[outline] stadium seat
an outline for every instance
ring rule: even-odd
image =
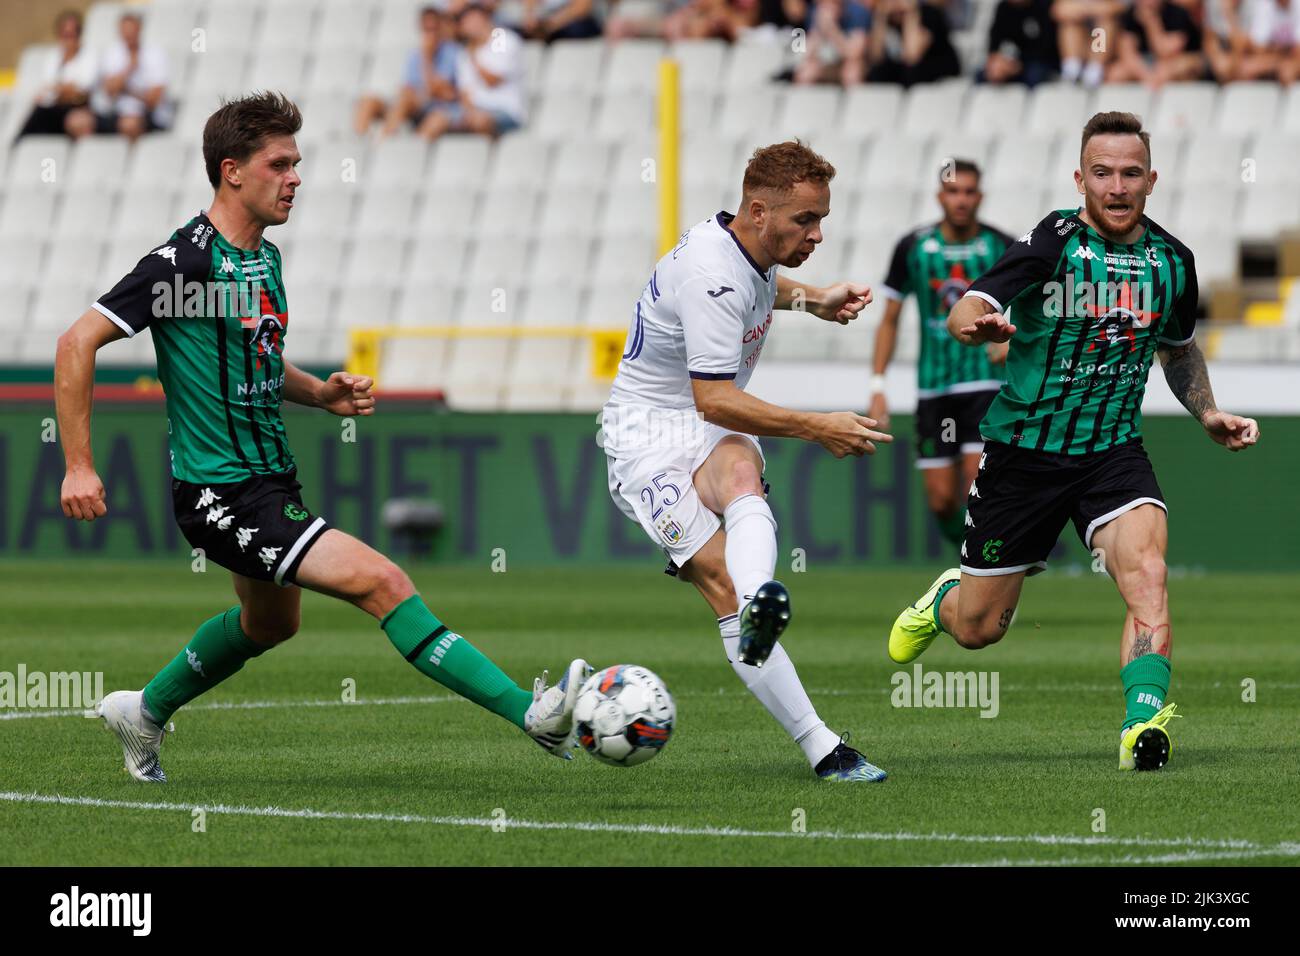
[[[368,236],[358,233],[358,239],[353,243],[342,274],[345,290],[354,284],[381,284],[391,286],[400,284],[407,276],[406,257],[407,244],[403,238],[391,235],[372,234]]]
[[[426,234],[415,241],[410,257],[410,267],[409,274],[413,282],[429,282],[452,285],[461,282],[464,277],[464,268],[472,247],[462,237],[430,234]]]
[[[508,411],[554,410],[562,405],[564,393],[569,390],[569,383],[578,377],[587,375],[587,369],[578,368],[576,357],[582,343],[574,338],[525,338],[517,341],[502,375],[506,386],[503,408]]]
[[[626,138],[614,148],[609,169],[603,184],[610,187],[625,186],[636,184],[649,184],[653,167],[647,164],[647,160],[655,160],[659,154],[657,138],[648,133],[641,136],[630,136]]]
[[[497,287],[509,283],[520,283],[523,277],[522,265],[526,263],[531,245],[526,238],[515,236],[494,236],[489,239],[476,242],[469,256],[465,272],[465,283]],[[475,308],[471,310],[476,316],[489,313],[487,299],[483,296],[483,301],[474,303]],[[494,323],[515,321],[509,314],[494,311],[490,314],[497,317],[490,320]],[[512,298],[508,304],[512,310],[518,303]]]
[[[916,171],[922,167],[926,157],[926,140],[898,134],[876,141],[864,167],[863,181],[876,186],[903,185],[913,189],[916,184]]]
[[[64,191],[57,216],[51,225],[49,236],[56,241],[51,251],[54,258],[63,256],[68,240],[91,236],[97,241],[102,240],[104,224],[114,221],[116,191],[110,188],[76,186]],[[98,274],[92,269],[87,275]]]
[[[344,245],[334,235],[322,235],[317,231],[305,232],[299,223],[299,230],[293,236],[295,257],[291,260],[285,260],[283,269],[286,288],[300,289],[305,286],[324,282],[332,284],[337,282],[343,263]]]
[[[541,241],[537,243],[527,271],[529,288],[533,290],[546,283],[561,280],[572,289],[577,288],[580,277],[586,274],[591,268],[591,242],[587,235],[576,234],[563,241]],[[577,306],[570,302],[571,313],[569,322],[576,322]]]
[[[598,242],[592,271],[606,281],[625,283],[630,290],[636,290],[648,280],[658,258],[654,240],[637,236],[627,236],[616,238],[607,237]]]
[[[1242,201],[1237,231],[1242,239],[1261,242],[1273,242],[1282,231],[1300,229],[1300,193],[1294,185],[1278,187],[1257,182],[1244,184],[1241,190]]]
[[[406,60],[412,50],[412,44],[408,41],[397,44],[383,44],[370,49],[362,67],[361,93],[377,96],[387,101],[395,95],[402,84]],[[351,93],[356,91],[345,91]]]
[[[999,138],[994,144],[981,178],[982,187],[987,195],[999,188],[1013,188],[1026,185],[1033,186],[1048,179],[1049,164],[1053,157],[1054,140],[1046,135],[1036,134],[1023,134],[1013,137]]]
[[[1246,150],[1246,158],[1255,160],[1251,172],[1258,185],[1295,189],[1296,177],[1296,157],[1300,155],[1300,130],[1290,133],[1274,130],[1262,130]],[[1248,180],[1245,187],[1250,188],[1251,184]]]
[[[489,161],[490,146],[486,140],[480,137],[448,136],[440,139],[435,145],[431,163],[426,173],[426,182],[439,186],[469,186],[478,187],[483,183]]]
[[[940,173],[958,159],[971,161],[982,167],[986,165],[991,147],[991,140],[987,132],[974,131],[962,133],[948,131],[936,135],[931,139],[922,168],[936,185]]]
[[[60,334],[83,314],[92,304],[97,291],[91,288],[80,276],[85,274],[69,273],[62,281],[46,284],[36,290],[36,296],[30,314],[30,328],[45,333]],[[50,359],[52,360],[53,346],[52,340],[50,344]]]
[[[311,236],[318,238],[341,236],[351,229],[357,190],[353,187],[349,189],[342,188],[313,190],[304,190],[300,196],[295,195],[295,206],[285,230],[299,237]]]
[[[764,44],[740,45],[731,47],[731,55],[726,64],[722,84],[729,97],[734,93],[745,93],[752,99],[756,99],[755,90],[759,88],[770,88],[767,84],[783,69],[784,51],[778,47]]]
[[[360,280],[353,273],[340,288],[334,309],[334,314],[329,325],[344,328],[371,326],[387,326],[393,322],[396,298],[395,290],[392,284]]]
[[[478,206],[478,196],[475,190],[452,186],[432,186],[425,190],[416,225],[416,233],[421,236],[440,237],[469,236],[473,229],[475,212]]]
[[[71,152],[71,167],[66,184],[71,187],[113,187],[123,179],[128,158],[128,144],[124,138],[113,136],[95,136],[83,138]]]
[[[346,98],[349,113],[352,107],[351,97],[359,90],[363,89],[363,76],[366,60],[366,53],[355,45],[346,47],[316,48],[306,74],[305,89],[318,105],[321,101],[322,96]],[[393,90],[387,90],[387,94],[392,96]]]
[[[849,221],[849,231],[851,236],[883,236],[892,242],[920,224],[911,220],[915,204],[915,191],[905,184],[899,184],[893,187],[877,186],[858,191],[852,203],[852,217]],[[880,274],[884,274],[883,267]]]
[[[849,273],[845,270],[842,263],[848,247],[844,237],[836,233],[826,235],[825,240],[802,265],[794,269],[781,268],[779,273],[794,281],[813,286],[822,286],[841,281],[852,281],[873,284],[875,276],[865,271]]]
[[[734,186],[698,186],[685,188],[681,192],[678,213],[679,217],[678,230],[683,232],[695,224],[714,215],[721,210],[734,212],[740,191],[739,178]]]
[[[457,292],[456,286],[449,282],[431,281],[416,271],[400,293],[400,299],[394,314],[394,322],[401,327],[444,326],[454,323]],[[400,339],[397,347],[401,348]]]
[[[1078,135],[1088,118],[1092,115],[1089,111],[1089,92],[1081,87],[1065,83],[1048,83],[1036,87],[1028,110],[1027,131],[1047,136],[1068,135]]]
[[[561,95],[550,95],[544,99],[541,106],[530,119],[529,130],[537,136],[554,141],[565,141],[582,140],[589,134],[595,103],[590,93],[573,89]]]
[[[405,44],[412,49],[417,45],[419,29],[419,10],[426,5],[425,0],[386,0],[379,7],[379,15],[373,40],[377,44]]]
[[[1091,107],[1083,122],[1094,113],[1108,111],[1121,111],[1134,113],[1139,116],[1148,127],[1151,119],[1151,108],[1153,104],[1153,93],[1141,83],[1118,83],[1116,84],[1105,84],[1093,91]],[[1083,124],[1079,123],[1080,130]]]
[[[651,93],[644,91],[625,91],[617,93],[606,93],[596,110],[595,119],[591,130],[597,138],[617,142],[629,136],[636,136],[655,128],[654,98]]]
[[[247,60],[242,47],[236,46],[220,54],[210,51],[197,57],[184,94],[184,102],[187,107],[197,107],[208,115],[218,107],[223,97],[232,97],[247,92]],[[197,130],[201,135],[202,127],[201,123]]]
[[[525,328],[544,328],[578,327],[583,303],[583,294],[575,272],[555,271],[529,281],[525,300],[521,311],[520,325]]]
[[[651,238],[658,232],[657,197],[653,184],[635,184],[628,186],[614,186],[607,194],[600,222],[600,235],[608,237],[642,237]]]
[[[1052,207],[1052,201],[1040,190],[1026,186],[1022,189],[1012,189],[988,190],[981,206],[979,216],[980,220],[1005,232],[1014,240],[1029,231]]]
[[[373,7],[366,3],[329,3],[322,7],[318,29],[318,45],[323,46],[342,46],[347,45],[364,47],[369,43],[375,19]]]
[[[658,66],[665,53],[665,46],[660,40],[646,39],[628,39],[610,47],[606,61],[603,86],[606,94],[633,92],[651,96],[658,87]]]
[[[841,97],[838,86],[794,86],[785,96],[771,129],[770,141],[782,141],[797,137],[807,142],[818,130],[837,128]]]
[[[542,86],[549,97],[559,93],[563,94],[583,92],[599,87],[602,79],[606,49],[604,42],[599,39],[584,40],[569,40],[555,44],[549,52],[543,71]]]
[[[51,192],[61,189],[70,171],[70,150],[68,138],[60,135],[31,135],[20,140],[11,150],[5,178],[10,188],[41,186]]]
[[[0,288],[11,291],[15,286],[28,290],[35,285],[45,259],[45,243],[39,237],[33,238],[22,235],[0,236]],[[22,315],[21,308],[16,306],[8,298],[0,299],[6,303],[6,312],[12,307],[11,323]]]
[[[673,45],[669,53],[679,64],[680,89],[685,101],[689,101],[699,94],[712,95],[719,87],[729,48],[724,41],[715,39],[686,40]]]
[[[452,340],[450,355],[443,382],[448,404],[451,408],[472,411],[498,411],[503,406],[503,394],[506,383],[504,372],[511,353],[517,343],[509,338],[488,338],[463,337]]]
[[[1189,137],[1183,152],[1183,159],[1176,182],[1181,186],[1204,185],[1209,190],[1225,188],[1235,188],[1242,183],[1243,161],[1248,155],[1243,137],[1228,135],[1211,130],[1198,132]]]
[[[872,134],[895,130],[902,106],[903,94],[901,87],[890,85],[877,85],[873,84],[853,87],[844,93],[840,132],[847,136],[856,136],[865,140]]]
[[[585,185],[590,189],[595,184],[603,183],[610,167],[613,148],[611,144],[594,141],[562,141],[556,144],[550,179],[558,187]]]
[[[1221,185],[1216,188],[1199,188],[1189,187],[1180,190],[1165,224],[1176,235],[1187,233],[1217,234],[1219,242],[1231,241],[1237,223],[1238,193],[1231,185]],[[1161,221],[1154,213],[1151,218]]]
[[[31,237],[33,223],[49,223],[53,218],[56,195],[52,189],[16,189],[12,186],[5,192],[3,204],[0,208],[0,237],[9,236]]]
[[[651,270],[647,270],[641,281],[635,284],[624,282],[613,282],[601,277],[589,287],[581,308],[579,324],[590,329],[617,330],[630,328],[636,304]]]
[[[253,58],[248,84],[250,89],[279,91],[294,99],[299,99],[306,91],[306,78],[308,59],[306,52],[300,49],[275,49],[274,55],[260,55]]]
[[[522,132],[501,139],[494,148],[487,180],[487,191],[527,186],[537,189],[544,188],[549,181],[551,143],[526,132]]]
[[[414,137],[388,139],[377,143],[371,150],[368,162],[359,168],[358,181],[372,187],[414,189],[416,184],[426,181],[426,173],[431,149],[425,140]]]
[[[538,194],[532,185],[519,185],[485,192],[478,213],[473,220],[472,233],[476,238],[507,238],[513,236],[529,236],[535,223]],[[521,263],[517,260],[510,264],[517,269]]]
[[[1300,136],[1300,91],[1293,85],[1291,89],[1287,91],[1283,99],[1279,115],[1279,130],[1294,136]]]
[[[536,231],[539,237],[550,240],[573,236],[588,239],[597,233],[600,223],[601,197],[589,186],[555,186],[542,193]]]
[[[1170,83],[1162,88],[1152,116],[1144,118],[1147,129],[1154,134],[1204,129],[1207,123],[1215,114],[1218,89],[1215,85],[1198,82]]]
[[[200,0],[168,0],[151,4],[144,12],[141,35],[143,43],[157,45],[170,49],[182,46],[188,50],[192,41],[192,30],[204,25],[207,5]]]
[[[188,145],[177,136],[165,134],[142,137],[130,151],[126,173],[126,182],[132,186],[151,187],[156,189],[159,184],[173,182],[196,171],[203,171],[203,160],[200,152],[196,150],[191,158]]]
[[[833,132],[823,132],[810,138],[809,145],[832,164],[836,170],[836,178],[832,184],[832,200],[834,204],[836,194],[842,192],[844,188],[860,181],[865,163],[871,148],[867,139],[857,132],[851,134],[840,129]]]
[[[959,128],[966,95],[966,87],[947,84],[913,86],[909,91],[904,110],[903,132],[913,136],[930,136]]]
[[[742,156],[736,140],[711,133],[684,136],[681,148],[681,182],[686,186],[728,187],[739,186],[748,156]]]
[[[963,112],[963,127],[969,132],[986,136],[993,135],[1020,138],[1023,134],[1028,97],[1028,93],[1024,87],[1016,85],[1003,86],[989,85],[978,85],[972,91]]]
[[[781,87],[772,85],[764,88],[760,96],[754,89],[732,89],[728,91],[719,107],[717,129],[719,133],[743,142],[754,141],[756,146],[780,139],[773,131],[772,115],[780,115],[781,105],[785,92]]]

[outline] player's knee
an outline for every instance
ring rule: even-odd
[[[1007,631],[1007,624],[996,615],[988,614],[961,621],[954,638],[959,645],[968,649],[980,649],[1000,641]]]
[[[241,622],[241,628],[250,641],[265,647],[275,646],[290,639],[298,632],[300,625],[300,613],[296,611],[270,616],[252,616]]]
[[[733,501],[740,496],[751,494],[763,497],[762,482],[760,472],[753,462],[746,460],[740,460],[732,464],[727,477],[728,482],[727,493],[728,500]]]
[[[385,560],[375,571],[370,590],[372,596],[380,598],[382,603],[390,608],[415,593],[413,582],[405,572],[393,562]]]
[[[1144,556],[1131,568],[1121,574],[1119,582],[1121,592],[1129,604],[1146,604],[1162,599],[1167,585],[1167,567],[1164,559],[1157,551]]]

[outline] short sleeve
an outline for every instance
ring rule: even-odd
[[[483,69],[505,80],[512,80],[521,72],[520,42],[514,32],[502,30],[501,36],[490,41],[477,53],[478,61]]]
[[[728,280],[706,275],[698,275],[679,286],[677,308],[683,326],[688,373],[692,379],[734,379],[739,370],[747,305],[744,290],[734,287]]]
[[[158,319],[177,314],[184,299],[183,287],[187,281],[202,281],[206,278],[196,266],[190,243],[182,238],[172,240],[152,250],[138,262],[134,269],[120,280],[111,290],[97,299],[91,306],[130,336],[146,329]],[[179,296],[180,301],[174,310],[171,305]]]
[[[885,278],[883,287],[881,291],[886,298],[902,300],[906,296],[909,290],[909,280],[908,259],[914,240],[914,234],[909,234],[897,243],[892,255],[888,273]]]
[[[412,51],[407,58],[403,73],[403,85],[421,93],[424,93],[421,71],[421,53],[417,51]]]
[[[1183,290],[1173,306],[1171,317],[1163,327],[1159,342],[1164,345],[1173,346],[1184,346],[1190,344],[1195,336],[1196,317],[1199,300],[1199,286],[1197,278],[1194,257],[1190,251],[1181,247],[1178,251],[1184,261],[1185,277]]]
[[[1027,289],[1050,278],[1063,245],[1062,230],[1053,226],[1057,213],[1052,213],[1026,234],[1010,244],[995,264],[972,283],[965,295],[982,298],[1001,313],[1018,296]],[[1067,235],[1073,229],[1065,229]]]

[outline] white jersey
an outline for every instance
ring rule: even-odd
[[[721,212],[686,231],[673,249],[659,260],[635,307],[635,313],[610,399],[610,405],[638,405],[664,409],[695,409],[691,379],[734,380],[736,388],[746,388],[772,325],[776,288],[776,267],[761,270],[728,227],[734,216]]]

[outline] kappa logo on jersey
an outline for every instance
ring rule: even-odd
[[[276,561],[278,554],[284,548],[280,547],[263,547],[257,556],[263,561],[265,567],[269,570]]]
[[[211,524],[215,523],[218,529],[223,531],[228,530],[233,520],[234,514],[226,514],[227,507],[223,505],[218,505],[210,508],[206,516],[206,523]]]
[[[945,311],[950,310],[969,288],[972,283],[966,274],[964,263],[957,262],[952,265],[950,273],[947,277],[931,279],[930,284],[936,293]],[[943,327],[946,335],[946,320]]]
[[[716,291],[712,290],[708,290],[707,294],[712,298],[718,298],[727,293],[735,290],[731,287],[725,285]]]
[[[1075,258],[1083,260],[1097,260],[1096,254],[1087,246],[1079,246],[1072,255],[1071,258]]]
[[[241,527],[237,529],[236,538],[236,542],[242,552],[246,550],[247,545],[251,542],[252,536],[260,530],[259,528],[245,528]]]
[[[229,274],[235,271],[234,265],[228,256],[224,256],[219,271],[224,274]]]
[[[218,496],[209,488],[204,488],[195,506],[195,510],[200,510],[211,505],[215,501],[221,500],[220,496]]]
[[[1030,244],[1032,240],[1034,230],[1032,229],[1016,241],[1027,244]]]
[[[1125,282],[1121,285],[1116,302],[1108,308],[1094,305],[1087,306],[1087,311],[1097,318],[1095,327],[1099,333],[1086,351],[1091,352],[1097,349],[1098,345],[1107,346],[1127,340],[1130,353],[1137,349],[1136,330],[1148,328],[1161,313],[1140,309],[1140,295],[1135,299],[1132,284]]]
[[[185,651],[188,664],[194,671],[204,677],[208,676],[203,669],[203,665],[201,661],[193,650],[187,647]]]
[[[172,246],[165,246],[155,250],[152,254],[160,256],[167,260],[174,266],[176,266],[176,249]]]

